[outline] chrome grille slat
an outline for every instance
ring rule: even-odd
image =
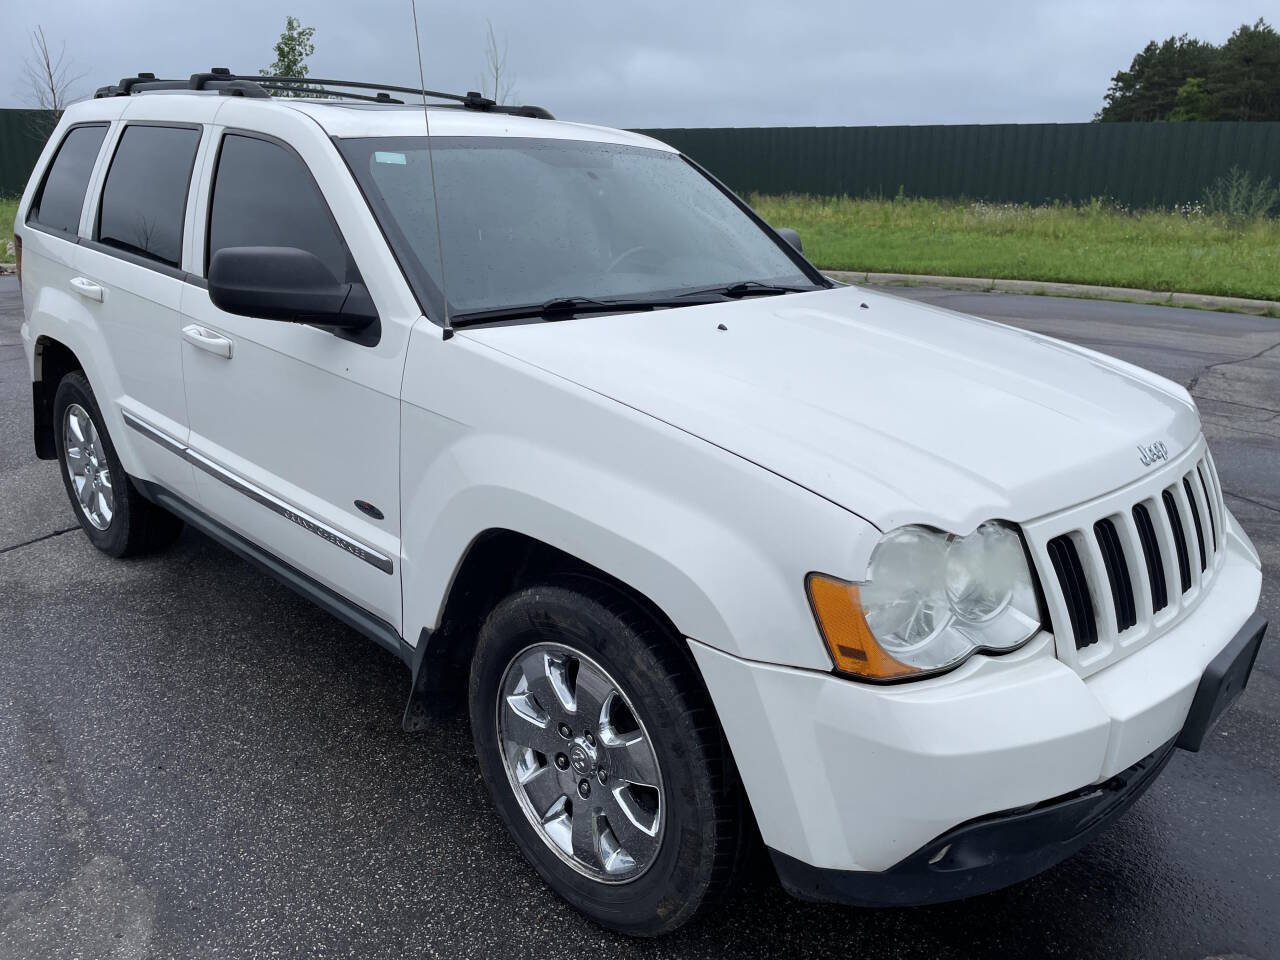
[[[1225,515],[1219,479],[1202,438],[1181,456],[1125,490],[1023,526],[1036,563],[1039,568],[1060,657],[1081,673],[1093,672],[1156,637],[1196,604],[1222,562],[1226,533]]]

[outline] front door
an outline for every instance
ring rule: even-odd
[[[379,336],[358,342],[313,326],[231,315],[214,306],[203,284],[186,283],[182,299],[183,366],[190,421],[190,446],[200,504],[209,515],[398,630],[401,618],[399,527],[399,394],[403,363],[400,324],[384,322]],[[279,139],[218,128],[220,141],[209,181],[206,266],[218,250],[229,247],[295,247],[314,253],[342,280],[359,280],[359,265],[303,156]]]

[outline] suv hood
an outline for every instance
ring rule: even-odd
[[[657,418],[795,482],[886,529],[921,521],[962,534],[986,519],[1029,520],[1117,489],[1146,472],[1137,445],[1163,441],[1171,460],[1196,440],[1201,426],[1190,396],[1179,386],[1133,366],[1037,334],[860,288],[844,288],[668,310],[464,331],[468,337]]]

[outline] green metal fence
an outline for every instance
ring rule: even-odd
[[[739,192],[893,196],[901,189],[907,196],[954,197],[1037,203],[1107,198],[1132,207],[1170,206],[1197,200],[1207,185],[1235,165],[1280,184],[1280,122],[1206,122],[1202,123],[1110,123],[922,126],[659,129],[641,131],[673,145],[704,165]],[[0,109],[0,197],[20,194],[43,145],[44,133],[53,124],[43,111]]]
[[[892,196],[901,190],[908,196],[966,198],[1033,203],[1107,198],[1130,207],[1167,207],[1199,199],[1205,187],[1234,165],[1280,183],[1280,122],[1205,122],[1201,123],[1110,123],[853,127],[658,129],[638,131],[665,141],[701,163],[739,193],[800,193],[813,195]]]
[[[0,197],[9,197],[21,194],[46,140],[56,121],[50,112],[37,110],[0,109]]]

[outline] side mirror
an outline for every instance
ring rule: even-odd
[[[376,311],[364,283],[341,283],[317,256],[307,251],[289,247],[233,247],[218,250],[211,260],[208,275],[208,293],[213,304],[228,313],[265,319],[312,324],[344,331],[361,331],[377,321]]]
[[[798,233],[794,228],[779,227],[774,230],[780,237],[786,241],[798,252],[803,253],[803,249],[802,242]]]

